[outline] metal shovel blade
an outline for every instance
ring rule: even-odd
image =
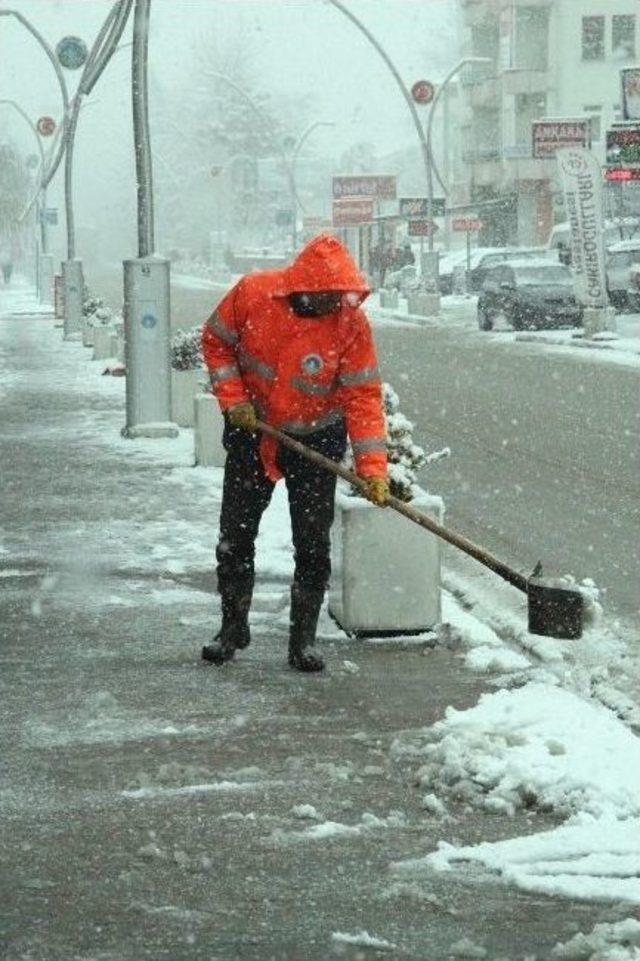
[[[582,635],[584,605],[582,593],[575,589],[557,586],[545,579],[532,577],[527,582],[529,630],[530,633],[561,639],[579,639]]]

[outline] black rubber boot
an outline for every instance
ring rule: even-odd
[[[248,619],[253,589],[253,578],[248,578],[221,590],[222,623],[219,632],[215,635],[212,644],[203,646],[202,651],[202,659],[215,664],[220,665],[232,659],[237,649],[246,648],[250,642],[250,631]]]
[[[317,623],[324,596],[324,590],[311,589],[294,584],[291,591],[290,630],[288,662],[291,667],[303,672],[317,672],[324,670],[324,660],[312,649],[316,636]]]

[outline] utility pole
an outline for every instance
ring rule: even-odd
[[[151,0],[135,0],[132,57],[132,104],[137,193],[138,258],[124,261],[124,306],[126,369],[126,424],[121,433],[128,438],[148,437],[153,438],[178,436],[178,428],[171,420],[170,309],[170,261],[155,255],[152,154],[151,149],[148,104],[148,51],[150,8]]]
[[[428,152],[431,157],[432,150],[432,142],[433,124],[437,105],[441,97],[447,92],[449,83],[453,78],[464,66],[472,64],[490,64],[494,62],[489,58],[483,57],[467,57],[462,59],[453,67],[439,86],[431,105],[427,125],[427,138]],[[430,232],[428,238],[427,273],[427,284],[439,298],[439,276],[438,253],[434,249],[434,234]],[[428,219],[433,220],[433,179],[431,175],[428,179]]]

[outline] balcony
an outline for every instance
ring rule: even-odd
[[[473,84],[469,84],[466,91],[467,95],[467,102],[472,109],[498,107],[501,101],[501,81],[495,74],[487,76]]]
[[[502,75],[502,89],[505,94],[510,95],[528,94],[529,95],[545,92],[551,87],[551,79],[548,70],[539,70],[512,68],[504,71]]]
[[[499,147],[486,147],[482,148],[475,148],[471,150],[462,151],[462,162],[469,164],[474,164],[489,161],[496,161],[501,159],[501,152]]]

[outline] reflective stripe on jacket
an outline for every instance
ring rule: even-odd
[[[317,318],[296,316],[288,305],[287,294],[297,291],[336,290],[358,293],[361,303],[370,292],[345,247],[334,237],[323,235],[311,240],[288,269],[251,274],[241,279],[225,297],[204,325],[202,342],[205,360],[210,372],[212,388],[223,410],[242,402],[251,401],[266,421],[292,434],[305,435],[344,418],[353,449],[357,472],[362,476],[387,476],[386,443],[380,375],[369,322],[359,306],[342,306],[334,313]],[[280,477],[276,464],[277,445],[268,437],[261,438],[261,453],[266,472],[274,481]]]

